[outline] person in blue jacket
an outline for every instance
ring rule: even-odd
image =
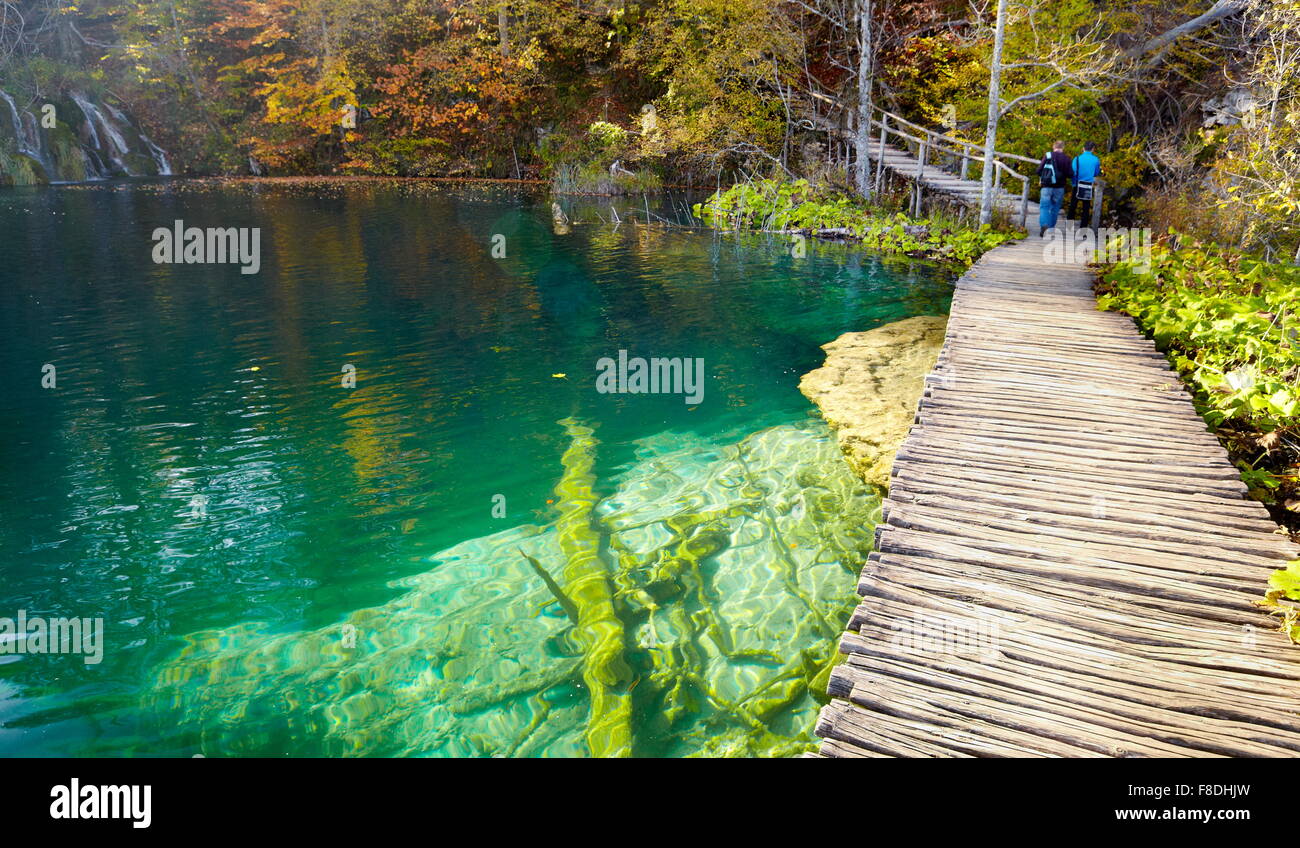
[[[1084,152],[1072,160],[1072,172],[1074,179],[1074,188],[1067,213],[1067,219],[1074,219],[1077,207],[1082,203],[1083,212],[1080,222],[1081,226],[1087,226],[1091,218],[1092,205],[1094,193],[1094,183],[1101,171],[1100,158],[1093,152],[1095,144],[1089,141],[1084,143]]]

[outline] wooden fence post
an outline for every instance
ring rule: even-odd
[[[1022,228],[1027,230],[1028,203],[1029,201],[1029,179],[1022,179],[1021,210],[1021,215],[1022,219],[1021,224]]]
[[[878,149],[877,169],[875,183],[875,190],[877,194],[880,191],[883,179],[884,157],[887,135],[888,115],[882,109],[879,150]]]
[[[1104,182],[1101,178],[1095,178],[1090,209],[1091,227],[1094,233],[1099,229],[1101,216]]]
[[[929,153],[931,133],[927,130],[920,144],[918,169],[915,178],[915,186],[914,193],[915,199],[913,217],[917,218],[921,217],[923,190],[923,179]]]

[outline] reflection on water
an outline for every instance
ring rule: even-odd
[[[873,501],[857,487],[796,388],[799,374],[821,363],[817,346],[842,332],[945,309],[949,277],[924,266],[885,266],[829,245],[796,260],[779,243],[599,223],[592,208],[569,204],[572,232],[556,236],[545,199],[409,183],[319,181],[314,183],[166,184],[11,191],[0,195],[0,352],[13,378],[0,404],[0,613],[104,617],[107,651],[99,667],[61,656],[0,657],[0,752],[35,754],[585,754],[589,701],[581,635],[521,551],[563,584],[567,560],[558,527],[567,417],[594,427],[592,540],[614,583],[630,678],[612,687],[631,704],[628,724],[637,754],[778,752],[810,728],[815,705],[802,688],[834,642],[870,530]],[[180,218],[191,226],[262,227],[262,273],[252,278],[232,266],[152,265],[150,231]],[[705,359],[705,400],[693,408],[676,396],[596,394],[595,361],[618,352]],[[43,364],[57,365],[57,389],[40,388]],[[506,256],[492,258],[492,234],[505,234]],[[356,388],[343,388],[341,369],[355,366]]]

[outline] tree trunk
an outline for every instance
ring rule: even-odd
[[[854,140],[856,157],[855,172],[856,189],[862,197],[869,198],[871,193],[871,173],[869,151],[872,137],[871,128],[874,47],[871,26],[873,0],[857,0],[857,13],[859,21],[858,45],[859,49],[857,115]]]
[[[215,121],[212,117],[208,101],[201,86],[186,47],[186,39],[181,30],[175,2],[168,2],[171,17],[176,50],[189,78],[194,96],[199,105],[205,122],[213,134],[221,138],[233,147],[234,143],[229,136]]]
[[[1000,113],[1002,62],[1002,56],[1004,43],[1007,0],[998,0],[994,42],[991,63],[983,170],[981,180],[981,200],[979,221],[981,225],[991,224],[994,204],[994,184],[996,137]]]
[[[508,4],[503,2],[497,8],[499,39],[499,48],[501,56],[507,58],[510,56],[510,50],[508,34]]]

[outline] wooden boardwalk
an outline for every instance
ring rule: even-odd
[[[883,148],[874,144],[870,150],[870,157],[874,163],[879,156],[888,171],[913,182],[919,181],[927,190],[947,195],[969,207],[979,210],[982,194],[982,188],[979,179],[965,179],[934,164],[921,168],[919,159],[907,151],[887,143]],[[1021,198],[1007,191],[999,185],[994,195],[994,207],[1010,213],[1015,223],[1020,224]],[[1036,226],[1039,213],[1039,204],[1031,199],[1027,204],[1028,225],[1032,228]]]
[[[819,716],[820,756],[1295,756],[1300,750],[1300,653],[1256,606],[1270,572],[1296,553],[1259,505],[1248,501],[1236,470],[1198,416],[1174,371],[1125,316],[1096,311],[1089,271],[1044,261],[1044,241],[1034,238],[991,251],[958,282],[944,347],[911,431],[898,454],[876,546],[860,576],[860,601],[840,645],[847,658],[830,677],[832,700]]]

